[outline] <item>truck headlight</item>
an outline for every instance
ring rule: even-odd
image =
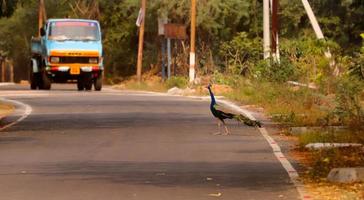
[[[53,63],[59,63],[60,61],[60,57],[51,57],[50,62]]]
[[[98,62],[98,58],[89,58],[89,63],[93,64],[97,64]]]

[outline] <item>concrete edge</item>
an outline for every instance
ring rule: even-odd
[[[2,82],[4,83],[0,83],[0,88],[2,86],[6,86],[15,85],[15,83],[9,82]]]
[[[331,182],[340,183],[347,183],[364,182],[364,167],[355,167],[351,168],[335,168],[331,170],[327,177],[327,180]]]

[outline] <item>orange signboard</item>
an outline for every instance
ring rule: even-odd
[[[166,38],[175,39],[180,39],[182,40],[187,39],[186,26],[182,24],[177,24],[169,23],[164,25],[164,34]]]

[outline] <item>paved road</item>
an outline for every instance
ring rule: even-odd
[[[135,92],[115,91],[107,88],[101,92],[76,92],[74,86],[56,85],[52,91],[30,91],[24,86],[12,86],[0,87],[0,95],[26,103],[34,108],[32,114],[22,122],[0,133],[0,200],[7,200],[203,200],[218,199],[235,200],[264,199],[298,199],[298,194],[281,165],[275,158],[269,145],[256,129],[230,122],[232,136],[214,136],[210,134],[217,131],[217,127],[209,112],[209,102],[197,99],[154,95]]]

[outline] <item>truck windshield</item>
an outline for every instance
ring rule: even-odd
[[[51,40],[63,41],[67,40],[86,41],[96,41],[100,40],[100,36],[99,31],[98,24],[94,22],[89,22],[69,21],[64,21],[60,22],[51,22],[50,25],[48,38]]]

